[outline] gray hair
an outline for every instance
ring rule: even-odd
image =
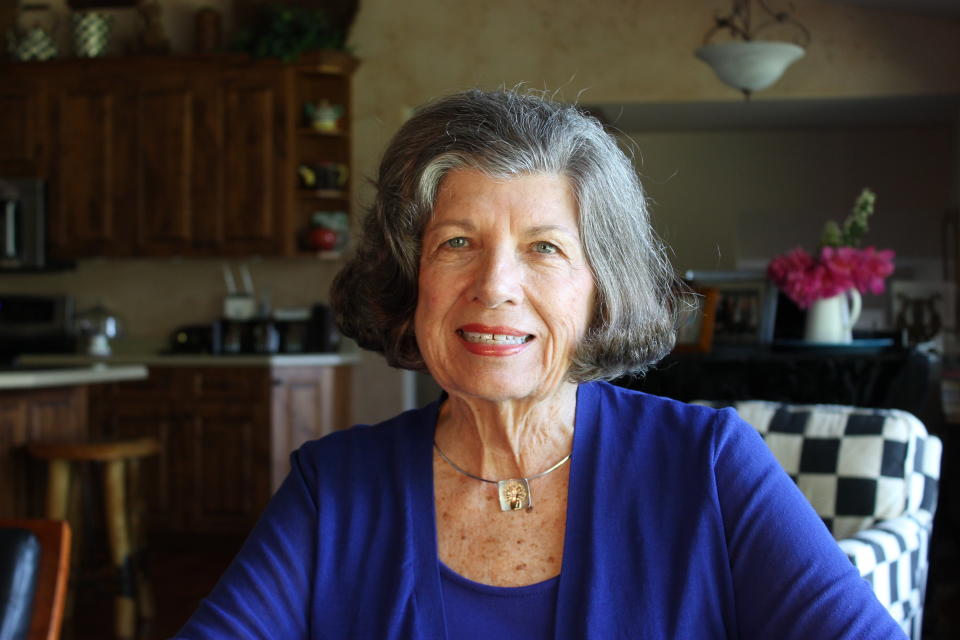
[[[413,318],[417,301],[422,232],[431,216],[441,181],[451,169],[478,169],[493,178],[504,179],[538,173],[560,174],[568,178],[578,204],[581,241],[596,284],[595,308],[588,331],[576,349],[568,377],[573,382],[614,378],[627,373],[643,373],[673,348],[682,287],[650,223],[643,190],[630,160],[597,120],[573,106],[555,102],[530,92],[472,90],[441,98],[420,108],[396,133],[381,161],[375,201],[369,210],[356,254],[338,273],[330,295],[340,330],[363,347],[384,353],[390,365],[411,369],[426,369],[414,335]]]

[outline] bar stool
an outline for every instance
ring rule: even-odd
[[[131,640],[135,637],[138,605],[140,617],[150,620],[154,614],[152,595],[143,574],[139,556],[142,544],[142,528],[140,524],[142,502],[139,492],[139,462],[141,458],[156,455],[160,452],[160,444],[155,438],[146,437],[135,439],[71,443],[31,443],[27,445],[28,452],[35,458],[47,461],[46,517],[54,519],[66,520],[72,462],[95,462],[103,464],[104,507],[112,561],[118,575],[119,587],[115,602],[115,631],[118,639]]]

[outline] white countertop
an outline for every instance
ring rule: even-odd
[[[5,371],[0,373],[0,390],[27,389],[49,387],[71,386],[143,379],[149,375],[146,367],[141,365],[113,366],[107,366],[101,363],[85,367],[55,368],[39,370]]]
[[[247,355],[164,354],[148,353],[138,354],[132,353],[115,355],[103,358],[80,354],[65,354],[23,355],[18,358],[19,363],[31,366],[49,365],[54,366],[73,366],[91,364],[105,364],[111,367],[124,365],[167,366],[259,366],[282,367],[311,366],[333,366],[354,365],[360,363],[360,353],[354,352],[301,354]]]

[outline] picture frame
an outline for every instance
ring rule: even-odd
[[[889,283],[891,320],[890,325],[897,329],[906,330],[908,343],[916,345],[926,345],[939,349],[943,347],[943,334],[952,333],[957,329],[956,314],[956,284],[945,280],[891,280]]]
[[[687,271],[686,279],[694,289],[716,289],[717,297],[713,326],[712,347],[728,347],[771,344],[773,339],[777,302],[777,289],[761,271]]]
[[[711,288],[694,288],[696,307],[689,310],[678,328],[676,344],[674,349],[675,353],[707,353],[711,350],[714,330],[714,320],[719,293],[717,289]]]

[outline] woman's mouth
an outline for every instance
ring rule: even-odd
[[[533,335],[519,335],[466,331],[458,328],[457,333],[465,340],[471,343],[495,345],[519,345],[533,339]]]
[[[492,356],[499,357],[517,354],[526,349],[536,336],[511,327],[474,324],[465,325],[457,329],[456,333],[460,337],[465,348],[471,353],[481,356]]]

